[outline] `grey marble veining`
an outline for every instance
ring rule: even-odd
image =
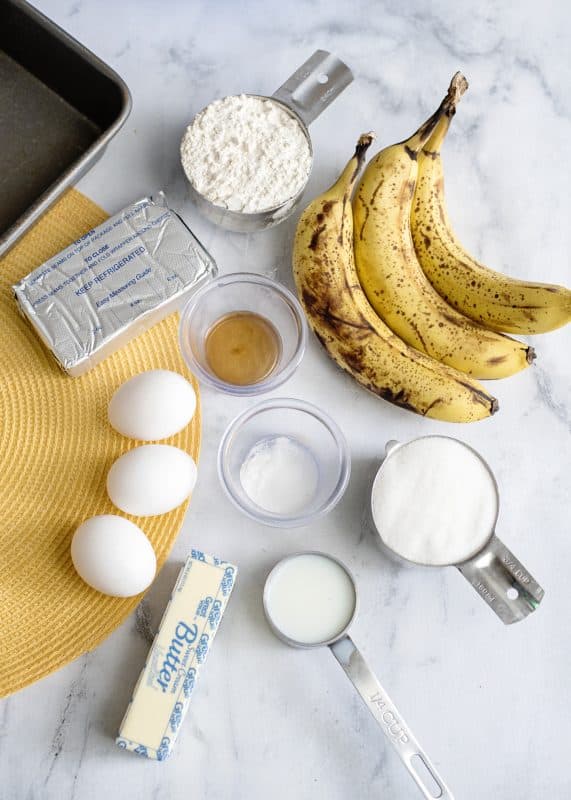
[[[358,580],[363,608],[352,632],[358,644],[459,800],[571,798],[568,744],[571,739],[571,643],[567,621],[571,543],[569,532],[570,408],[569,329],[534,339],[539,361],[529,371],[494,386],[502,407],[494,419],[464,427],[433,423],[392,407],[365,393],[326,359],[313,339],[299,371],[280,392],[325,406],[348,435],[354,467],[347,494],[337,509],[310,529],[282,532],[257,526],[239,515],[225,500],[216,477],[216,446],[227,423],[250,402],[203,391],[204,430],[198,482],[187,520],[168,561],[139,610],[97,649],[46,679],[0,703],[0,800],[199,800],[402,800],[420,797],[333,658],[325,651],[293,651],[273,638],[264,621],[260,594],[266,573],[279,557],[302,548],[329,550],[346,561]],[[271,93],[318,46],[333,51],[353,67],[356,82],[311,126],[316,158],[307,198],[327,187],[347,159],[360,132],[375,128],[380,145],[405,138],[436,105],[456,68],[465,71],[471,86],[459,109],[445,149],[448,200],[454,224],[465,243],[487,262],[514,275],[570,283],[570,209],[567,156],[571,132],[569,9],[565,0],[462,3],[443,1],[259,2],[37,0],[39,7],[117,69],[133,91],[134,109],[124,129],[79,187],[112,213],[138,197],[164,187],[224,272],[252,269],[291,284],[290,255],[295,219],[269,232],[248,236],[224,233],[200,218],[188,200],[177,149],[186,122],[214,97],[244,91]],[[365,508],[371,479],[387,440],[437,432],[455,435],[477,448],[492,466],[501,490],[498,533],[543,585],[547,593],[540,609],[521,623],[506,629],[454,570],[401,569],[376,549]],[[178,570],[191,544],[220,555],[241,566],[238,583],[173,756],[164,764],[149,763],[116,749],[113,739]]]

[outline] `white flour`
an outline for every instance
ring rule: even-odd
[[[317,463],[310,451],[297,441],[287,436],[273,436],[257,442],[247,455],[240,469],[240,479],[243,489],[253,502],[268,512],[284,515],[296,514],[306,509],[316,495],[319,475]]]
[[[277,103],[267,99],[238,95],[215,101],[199,114],[185,132],[181,145],[181,158],[186,175],[195,188],[214,204],[236,211],[252,213],[274,208],[297,194],[305,185],[311,166],[311,153],[307,139],[300,125]]]
[[[482,548],[493,530],[498,508],[494,483],[485,466],[469,448],[456,440],[436,436],[418,439],[401,446],[388,458],[373,486],[372,501],[373,519],[383,541],[398,554],[412,561],[434,565],[453,564],[468,559]]]

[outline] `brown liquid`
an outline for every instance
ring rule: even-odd
[[[226,383],[243,386],[258,383],[268,376],[276,366],[280,353],[280,337],[273,325],[265,318],[253,312],[239,311],[224,315],[211,327],[206,336],[205,345],[206,359],[211,370],[218,378]]]

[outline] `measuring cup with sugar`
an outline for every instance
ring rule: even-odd
[[[292,214],[298,206],[310,176],[313,157],[313,150],[308,127],[339,95],[353,80],[353,73],[340,59],[327,51],[318,50],[296,70],[272,96],[249,94],[245,96],[261,99],[275,105],[297,123],[306,139],[309,150],[310,164],[306,179],[293,196],[286,198],[275,207],[249,212],[233,210],[214,203],[197,189],[186,169],[190,194],[199,210],[211,221],[231,231],[248,233],[264,230],[280,223]],[[189,126],[181,143],[181,156],[185,146],[185,139],[194,122],[207,109],[202,109]]]
[[[420,790],[427,800],[451,800],[453,796],[434,766],[419,744],[348,634],[349,629],[357,613],[358,601],[356,584],[348,569],[337,559],[327,554],[312,551],[290,555],[277,563],[267,577],[263,594],[264,611],[272,631],[288,645],[299,648],[311,648],[328,646],[344,670]]]
[[[403,444],[392,441],[386,445],[387,454],[373,481],[371,504],[373,522],[381,544],[397,560],[423,566],[456,566],[505,625],[520,621],[536,609],[545,592],[527,570],[494,533],[499,510],[499,494],[495,478],[488,465],[475,450],[459,440],[444,436],[425,436]]]

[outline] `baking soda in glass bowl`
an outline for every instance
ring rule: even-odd
[[[240,481],[245,492],[252,501],[261,508],[271,513],[288,515],[298,513],[308,507],[316,494],[319,477],[319,469],[314,457],[308,449],[294,438],[286,436],[270,436],[257,442],[247,455],[240,470]]]
[[[221,483],[229,498],[242,512],[257,522],[274,527],[289,528],[304,526],[327,513],[338,503],[346,488],[350,473],[350,454],[346,440],[335,422],[319,408],[302,400],[290,398],[276,398],[264,401],[244,411],[231,422],[221,440],[218,456],[218,470]]]

